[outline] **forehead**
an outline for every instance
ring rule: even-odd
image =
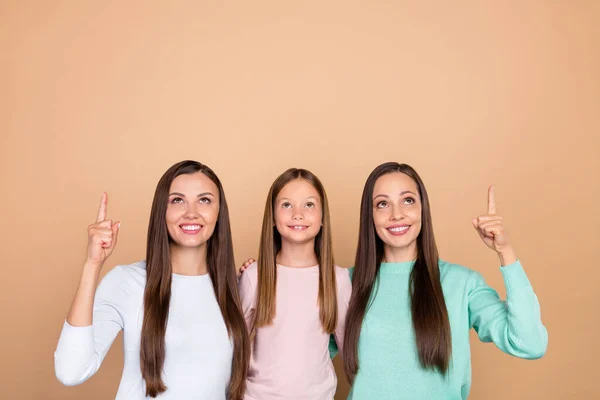
[[[197,172],[192,174],[183,174],[176,177],[171,184],[170,193],[177,192],[188,195],[194,196],[200,193],[209,192],[218,197],[218,188],[214,182],[204,174],[200,172]]]
[[[302,198],[313,197],[320,201],[320,197],[316,189],[309,183],[303,179],[294,179],[286,184],[281,190],[278,195],[276,199],[286,198],[290,199],[295,198]]]
[[[418,195],[418,188],[416,182],[412,178],[405,174],[400,172],[393,172],[380,176],[375,183],[373,196],[376,196],[380,194],[385,194],[389,195],[394,194],[398,194],[404,191],[410,191]]]

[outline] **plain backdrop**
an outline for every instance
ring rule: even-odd
[[[549,349],[543,360],[525,361],[504,354],[492,344],[483,344],[472,334],[473,385],[470,399],[600,399],[598,384],[599,273],[598,266],[600,103],[600,2],[590,0],[485,2],[335,1],[300,2],[282,1],[45,1],[5,0],[0,2],[0,164],[1,328],[0,397],[4,399],[114,399],[122,370],[122,341],[119,335],[98,373],[85,384],[68,389],[54,377],[53,355],[66,313],[76,289],[85,252],[87,226],[94,221],[102,191],[109,192],[108,217],[123,221],[118,246],[103,272],[144,258],[148,216],[155,186],[163,172],[175,162],[190,158],[210,165],[222,179],[230,207],[237,265],[256,254],[266,192],[277,175],[289,167],[305,167],[319,175],[330,197],[336,262],[348,268],[353,262],[357,237],[359,203],[363,185],[370,171],[384,161],[406,162],[414,166],[424,179],[431,199],[436,237],[442,258],[478,270],[503,297],[505,293],[496,256],[482,244],[471,224],[471,218],[486,211],[487,185],[496,184],[497,206],[540,301],[543,320],[549,331]],[[345,399],[348,389],[336,359],[339,382],[337,399]]]

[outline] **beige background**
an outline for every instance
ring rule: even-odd
[[[224,182],[231,210],[237,262],[256,255],[263,203],[270,183],[281,171],[294,165],[309,168],[322,179],[330,195],[337,263],[350,267],[354,257],[360,194],[368,173],[382,161],[395,160],[412,164],[422,174],[432,199],[434,223],[442,257],[478,270],[504,296],[496,258],[480,241],[469,220],[486,209],[486,187],[497,184],[498,207],[541,302],[543,319],[549,331],[549,349],[544,359],[534,362],[515,359],[472,337],[473,386],[470,399],[599,399],[598,377],[599,281],[598,260],[598,152],[600,129],[600,1],[493,2],[324,1],[312,2],[258,1],[147,2],[6,1],[0,2],[1,253],[1,327],[0,399],[113,399],[122,369],[122,340],[118,338],[99,372],[83,386],[64,388],[53,376],[53,355],[60,329],[76,287],[85,250],[87,225],[93,221],[102,190],[110,193],[109,216],[123,220],[119,245],[106,268],[143,259],[148,216],[154,188],[161,174],[173,163],[189,157],[209,164]],[[336,399],[346,398],[347,385],[341,381]]]

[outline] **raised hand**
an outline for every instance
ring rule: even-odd
[[[101,266],[112,253],[117,243],[118,233],[120,225],[119,221],[114,223],[110,220],[106,220],[107,208],[107,194],[103,192],[100,207],[98,213],[96,222],[88,227],[88,237],[87,262],[99,266]]]
[[[505,255],[512,254],[512,249],[504,229],[502,217],[498,216],[496,212],[495,188],[491,185],[488,190],[488,213],[472,219],[472,222],[474,227],[485,244],[490,248],[494,250],[501,255]]]

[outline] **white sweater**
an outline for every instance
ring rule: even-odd
[[[166,354],[163,369],[163,380],[168,390],[156,398],[160,399],[208,399],[225,400],[231,372],[233,347],[220,311],[209,275],[187,276],[173,274],[171,300],[165,340]],[[143,318],[143,297],[146,280],[146,265],[144,260],[128,266],[117,266],[104,277],[96,291],[93,313],[93,325],[85,327],[73,327],[65,321],[55,354],[55,374],[64,385],[77,385],[87,380],[96,372],[119,331],[124,330],[124,368],[116,399],[130,400],[145,399],[145,383],[141,376],[140,363],[140,343]]]

